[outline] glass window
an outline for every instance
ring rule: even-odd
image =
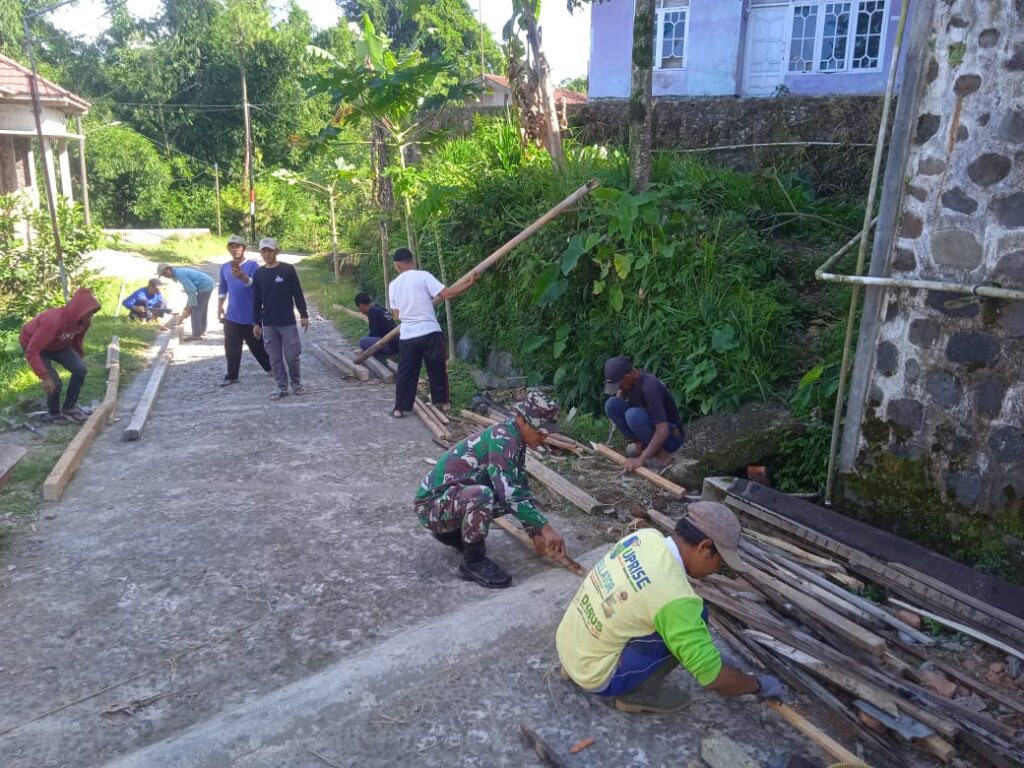
[[[792,20],[788,71],[796,73],[831,72],[878,70],[881,65],[881,51],[886,24],[886,0],[794,0],[792,4]]]
[[[686,28],[688,13],[687,0],[659,0],[657,4],[655,24],[655,57],[654,65],[656,69],[680,69],[685,67]]]

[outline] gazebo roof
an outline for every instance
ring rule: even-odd
[[[16,61],[0,54],[0,103],[13,102],[31,103],[31,71]],[[40,101],[48,106],[59,108],[66,114],[84,114],[92,104],[79,96],[39,76],[38,83]]]

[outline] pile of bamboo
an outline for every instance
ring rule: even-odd
[[[867,601],[849,590],[863,591],[868,584],[913,601],[890,600],[890,606],[907,606],[917,615],[932,617],[1012,657],[1024,660],[1024,652],[1006,640],[1024,628],[1023,619],[972,597],[919,573],[902,580],[893,575],[910,572],[793,522],[779,512],[724,493],[715,494],[736,512],[745,527],[741,550],[750,572],[730,578],[717,575],[693,584],[712,609],[711,625],[750,663],[779,677],[790,687],[814,697],[848,723],[860,743],[866,764],[897,767],[915,763],[913,752],[950,764],[958,752],[971,765],[1024,766],[1024,706],[994,679],[978,680],[938,659],[934,639],[911,625],[915,616]],[[999,617],[1004,623],[1000,637],[994,637],[982,618],[950,620],[950,601],[936,597],[930,600],[924,587],[966,604],[977,615]],[[671,523],[659,515],[654,521],[662,527]]]

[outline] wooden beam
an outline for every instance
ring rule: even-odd
[[[424,406],[439,423],[446,427],[451,424],[449,417],[438,407],[430,401],[425,401]]]
[[[529,535],[522,529],[501,516],[492,519],[490,522],[508,533],[536,554],[540,554]],[[582,577],[586,572],[582,566],[567,555],[563,557],[557,557],[546,553],[543,558],[572,572]]]
[[[368,381],[370,377],[370,371],[362,365],[356,365],[350,360],[335,353],[319,344],[314,342],[311,346],[313,353],[319,360],[344,378],[351,377],[357,378],[361,381]]]
[[[592,191],[600,186],[600,181],[593,179],[579,188],[495,251],[447,288],[450,298],[454,298],[467,290],[492,266],[523,242],[530,238],[546,224],[559,216]],[[355,358],[355,362],[361,363],[368,357],[376,353],[399,335],[399,327],[397,327]],[[435,307],[443,301],[439,294],[434,300]]]
[[[108,402],[104,402],[94,410],[69,444],[44,482],[42,492],[44,501],[55,501],[60,499],[67,485],[73,477],[85,456],[89,447],[106,424],[112,404]]]
[[[136,407],[131,420],[123,433],[123,439],[127,441],[134,441],[141,437],[146,422],[151,412],[164,377],[173,357],[172,351],[166,351],[151,369],[147,384],[139,403]]]
[[[363,364],[370,373],[383,382],[389,384],[394,382],[395,378],[394,372],[386,365],[374,357],[370,357],[365,360]],[[343,358],[354,367],[357,365],[353,360],[344,354]]]
[[[840,762],[853,767],[869,768],[866,763],[804,718],[789,706],[775,701],[767,701],[766,705],[829,755]]]
[[[418,418],[424,423],[434,436],[440,440],[447,441],[451,441],[451,436],[447,429],[433,418],[418,398],[414,398],[413,411]]]
[[[961,623],[948,619],[895,598],[889,598],[888,602],[911,611],[945,626],[967,635],[981,642],[1024,661],[1024,652]]]
[[[664,491],[677,498],[683,498],[686,492],[685,488],[661,476],[645,467],[641,467],[634,471],[636,475],[647,480]],[[606,445],[599,443],[590,443],[594,451],[609,459],[620,466],[625,467],[627,459]]]
[[[27,452],[25,448],[13,445],[0,445],[0,487],[10,480],[14,468]]]
[[[592,514],[603,511],[610,506],[602,503],[588,493],[579,488],[561,475],[545,465],[540,461],[528,455],[526,459],[526,469],[529,474],[540,482],[552,492],[566,500],[588,514]]]

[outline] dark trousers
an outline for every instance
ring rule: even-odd
[[[630,406],[624,398],[612,397],[605,402],[605,412],[618,429],[628,440],[641,442],[644,446],[650,443],[653,436],[655,425],[651,424],[649,415],[644,408]],[[668,426],[670,431],[661,448],[668,453],[674,453],[683,445],[685,438],[683,431],[678,424],[669,422]]]
[[[40,356],[52,381],[57,385],[53,394],[47,395],[47,402],[48,412],[52,415],[58,415],[61,410],[60,401],[62,385],[61,379],[53,366],[55,362],[71,373],[64,403],[64,409],[69,410],[75,407],[87,372],[84,362],[74,349],[69,347],[55,352],[41,352]]]
[[[253,356],[265,371],[271,371],[271,366],[269,356],[262,340],[255,337],[252,324],[242,324],[224,319],[224,347],[227,364],[227,370],[226,379],[234,380],[238,379],[242,352],[243,340]]]
[[[398,342],[393,340],[390,344],[378,351],[374,356],[383,362],[391,355],[398,354],[399,351]],[[364,351],[368,349],[374,344],[380,340],[380,337],[372,336],[364,336],[358,342],[360,349]]]
[[[441,331],[422,336],[400,340],[398,370],[396,376],[396,394],[395,409],[404,412],[412,411],[422,364],[425,362],[430,385],[431,401],[435,404],[448,404],[450,400],[445,347]]]
[[[192,308],[191,321],[192,335],[197,337],[205,334],[207,329],[208,311],[208,306],[212,291],[201,291],[197,293],[197,306]]]

